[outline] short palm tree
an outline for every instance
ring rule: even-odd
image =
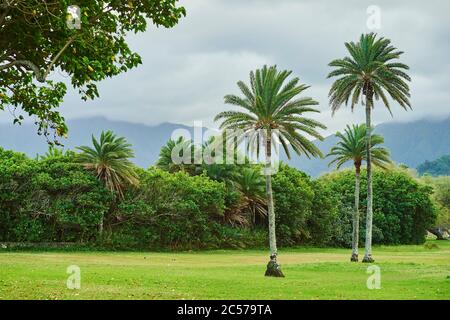
[[[44,160],[46,159],[63,157],[68,152],[61,148],[55,147],[54,145],[50,145],[48,149],[45,153],[44,155],[37,155],[36,159],[40,160]]]
[[[326,127],[313,119],[302,117],[306,113],[319,111],[311,106],[319,104],[310,97],[297,97],[309,87],[299,83],[299,79],[295,77],[286,82],[292,71],[278,71],[276,66],[265,67],[250,73],[250,86],[241,81],[237,83],[243,96],[231,95],[225,96],[225,103],[242,108],[244,111],[229,111],[221,112],[215,117],[215,121],[222,121],[219,128],[238,131],[251,137],[259,137],[256,139],[250,138],[250,142],[255,142],[256,151],[259,151],[259,140],[263,138],[263,148],[265,152],[266,193],[268,206],[270,255],[270,260],[267,266],[266,276],[284,276],[277,261],[277,252],[275,228],[275,217],[271,177],[272,172],[271,167],[272,148],[275,142],[279,141],[287,155],[290,159],[289,145],[298,154],[304,154],[309,157],[323,156],[319,149],[301,133],[305,133],[319,139],[323,139],[316,129]]]
[[[222,182],[229,188],[234,188],[235,181],[239,176],[239,169],[236,163],[237,157],[242,155],[234,145],[232,148],[226,148],[225,141],[226,141],[223,136],[213,136],[203,143],[202,147],[203,165],[203,171],[211,179]],[[227,159],[227,153],[230,152],[230,156],[235,160],[231,162]],[[244,158],[244,164],[247,162]],[[215,154],[218,150],[219,154]]]
[[[127,143],[126,139],[122,137],[118,137],[111,131],[102,131],[99,142],[93,135],[92,138],[93,148],[87,146],[83,146],[76,148],[82,152],[77,157],[78,162],[82,164],[84,168],[95,173],[98,179],[104,182],[106,187],[113,192],[118,194],[121,199],[123,196],[123,189],[126,184],[134,185],[138,185],[138,177],[135,171],[135,166],[129,159],[134,157],[134,153],[131,147],[131,144]]]
[[[162,147],[160,151],[159,158],[157,161],[156,166],[166,171],[173,173],[173,172],[182,171],[186,172],[190,174],[195,174],[194,157],[194,146],[191,140],[181,136],[175,140],[171,139]],[[184,153],[188,152],[188,154]]]
[[[362,162],[367,160],[366,151],[366,127],[363,123],[359,125],[346,126],[344,133],[339,132],[335,133],[339,140],[336,146],[332,147],[326,157],[335,157],[330,163],[331,166],[335,164],[337,169],[349,161],[353,162],[355,169],[355,196],[353,220],[352,249],[351,261],[358,262],[359,228],[359,205],[360,183],[360,173]],[[384,143],[384,137],[373,133],[370,138],[371,142],[371,160],[374,165],[383,168],[387,168],[390,163],[390,154],[388,150],[380,145]]]
[[[260,171],[254,168],[248,167],[244,167],[236,176],[234,180],[234,184],[241,195],[246,206],[251,216],[252,222],[255,223],[256,217],[259,216],[265,218],[267,215],[267,201],[265,197],[264,182],[264,178]]]
[[[99,142],[93,135],[92,140],[94,148],[87,146],[83,146],[76,148],[82,152],[76,156],[76,160],[86,169],[93,172],[99,180],[103,182],[108,189],[114,194],[118,194],[119,198],[123,198],[123,190],[126,184],[137,185],[139,182],[134,164],[128,159],[134,157],[134,153],[131,148],[131,144],[127,143],[126,139],[122,137],[116,137],[112,131],[102,131]],[[99,233],[102,234],[103,230],[103,223],[104,217],[102,217],[99,226]]]
[[[372,193],[372,163],[370,155],[371,141],[371,113],[374,106],[374,100],[381,100],[385,107],[391,112],[389,97],[406,110],[412,107],[409,100],[410,92],[407,82],[411,79],[405,72],[410,67],[397,61],[403,53],[391,45],[391,40],[384,38],[377,38],[376,34],[362,34],[358,43],[350,42],[345,44],[350,55],[333,61],[328,65],[335,68],[327,77],[339,77],[333,84],[329,92],[330,102],[333,114],[344,104],[350,103],[352,111],[361,98],[365,106],[366,116],[366,129],[367,178],[368,182],[367,197],[366,237],[364,262],[373,262],[372,253],[372,223],[373,211],[372,206],[373,202]]]

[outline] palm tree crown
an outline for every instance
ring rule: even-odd
[[[135,167],[129,159],[134,157],[134,153],[131,148],[131,144],[127,143],[125,138],[114,135],[112,131],[102,131],[99,142],[93,135],[92,140],[94,148],[83,146],[76,148],[81,151],[77,158],[78,162],[82,164],[86,169],[94,172],[99,180],[103,181],[107,188],[118,193],[120,197],[123,197],[123,188],[126,183],[133,185],[138,185],[138,178],[134,169]]]
[[[339,77],[332,86],[329,93],[330,103],[333,113],[343,104],[347,105],[350,101],[352,111],[362,96],[366,96],[373,107],[372,96],[377,100],[381,99],[386,108],[392,113],[387,93],[392,100],[396,101],[405,109],[411,108],[409,87],[405,80],[410,82],[411,78],[403,71],[410,69],[407,65],[393,61],[400,58],[402,52],[392,46],[390,40],[382,37],[378,39],[374,33],[361,35],[359,42],[355,43],[354,42],[344,43],[350,55],[341,59],[334,60],[328,65],[335,68],[327,77]]]
[[[327,155],[327,157],[334,156],[334,158],[329,165],[335,164],[337,169],[347,162],[352,161],[357,168],[367,159],[366,152],[366,124],[360,124],[351,126],[347,125],[343,133],[337,131],[336,136],[340,139],[336,146],[332,147],[330,151]],[[387,148],[379,146],[384,143],[384,139],[381,135],[373,134],[371,136],[371,159],[373,164],[382,168],[387,168],[391,162],[390,158],[390,154]]]
[[[241,81],[237,82],[243,96],[231,95],[225,95],[225,103],[243,108],[246,111],[229,111],[221,112],[215,117],[215,121],[222,120],[221,129],[239,129],[247,133],[262,129],[267,132],[278,131],[278,137],[288,157],[290,158],[289,144],[296,153],[311,156],[322,156],[320,150],[310,141],[298,132],[300,131],[318,139],[323,139],[321,135],[317,132],[315,128],[326,128],[324,125],[312,119],[301,117],[306,112],[320,112],[311,106],[319,104],[311,98],[307,97],[295,98],[310,86],[299,84],[299,79],[295,77],[286,83],[286,79],[291,75],[291,71],[278,71],[275,66],[261,68],[263,69],[250,72],[250,87]]]
[[[58,158],[63,157],[66,155],[72,154],[73,152],[69,150],[67,150],[67,151],[61,148],[55,147],[54,145],[50,145],[48,149],[45,153],[44,155],[37,155],[36,159],[43,160],[53,158]]]
[[[161,148],[158,160],[157,161],[156,166],[166,171],[173,173],[173,172],[182,171],[188,172],[190,174],[194,174],[195,169],[194,162],[194,147],[193,143],[191,139],[185,139],[182,135],[175,140],[171,139]],[[187,152],[189,154],[184,154]]]
[[[267,217],[267,202],[265,198],[264,178],[261,174],[260,171],[250,167],[246,167],[241,170],[237,175],[235,179],[235,184],[237,189],[243,198],[243,201],[247,206],[253,222],[255,222],[257,214],[262,217]]]

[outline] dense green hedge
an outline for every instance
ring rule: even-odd
[[[74,162],[72,153],[51,156],[45,159],[29,159],[25,155],[0,149],[0,241],[15,242],[76,242],[108,248],[129,249],[169,249],[262,247],[267,245],[267,222],[263,218],[255,225],[248,227],[230,226],[223,217],[229,195],[224,183],[215,181],[204,175],[192,176],[182,172],[168,173],[156,168],[139,169],[140,186],[127,189],[123,201],[113,197],[95,177]],[[354,175],[351,169],[329,174],[315,181],[305,174],[283,164],[279,171],[273,178],[273,185],[276,215],[278,241],[280,246],[310,245],[331,246],[349,246],[351,239],[351,222],[353,201]],[[393,244],[419,243],[424,240],[425,230],[435,222],[435,210],[430,198],[431,188],[421,184],[401,169],[384,172],[374,171],[374,243]],[[361,184],[361,241],[364,241],[365,178]],[[100,236],[98,226],[103,220],[104,229]]]
[[[277,239],[280,246],[290,246],[307,243],[317,245],[324,245],[329,243],[333,222],[337,215],[337,210],[338,206],[336,200],[330,190],[323,184],[319,182],[313,181],[304,173],[282,163],[278,172],[273,178],[273,187],[276,217],[276,229]]]
[[[224,207],[225,189],[223,184],[212,180],[203,175],[192,177],[182,172],[171,174],[155,168],[147,170],[139,169],[140,183],[138,188],[128,189],[122,201],[114,200],[110,193],[93,175],[74,163],[73,153],[40,160],[28,158],[22,154],[0,149],[0,242],[82,242],[86,244],[121,249],[167,249],[260,247],[266,244],[266,231],[235,228],[222,223]],[[104,230],[100,237],[98,226],[103,218]]]
[[[433,188],[433,194],[432,199],[434,202],[438,211],[438,215],[434,226],[443,228],[450,229],[450,176],[433,177],[431,176],[423,176],[420,180]]]
[[[374,201],[373,234],[373,242],[381,244],[416,244],[425,242],[426,229],[432,226],[436,218],[436,210],[431,200],[432,188],[420,183],[405,170],[401,169],[394,169],[386,171],[375,170],[373,176]],[[335,245],[348,246],[351,239],[349,234],[351,217],[351,208],[354,202],[354,174],[352,170],[344,170],[323,176],[319,180],[330,187],[339,199],[340,204],[339,217],[340,223],[335,224],[337,233],[332,240]],[[361,206],[360,240],[362,244],[365,238],[365,227],[366,191],[367,183],[364,169],[361,175],[361,192],[360,196]],[[341,237],[345,233],[348,237]]]
[[[119,225],[108,236],[108,241],[115,246],[139,246],[148,248],[159,247],[176,249],[199,248],[214,248],[252,245],[252,243],[246,243],[239,231],[234,233],[228,230],[232,227],[222,226],[220,222],[224,211],[224,204],[225,188],[223,184],[212,180],[204,176],[190,176],[183,172],[179,172],[171,174],[156,168],[151,168],[146,171],[140,169],[140,186],[128,191],[125,198],[117,208],[114,224]]]
[[[103,214],[107,212],[111,198],[110,194],[96,178],[74,163],[72,155],[42,160],[29,159],[22,154],[0,150],[0,240],[5,241],[57,242],[70,241],[87,241],[95,239],[97,233],[96,228]]]

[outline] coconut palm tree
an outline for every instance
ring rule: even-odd
[[[298,154],[304,154],[309,157],[322,156],[320,150],[310,141],[302,133],[318,139],[323,139],[321,135],[317,132],[317,128],[325,128],[324,125],[312,119],[303,117],[304,113],[315,112],[320,112],[311,106],[319,104],[310,97],[297,97],[309,87],[300,83],[298,78],[293,78],[286,82],[292,71],[278,71],[276,66],[265,67],[250,73],[250,86],[241,81],[237,83],[243,96],[233,95],[225,95],[225,103],[242,108],[244,111],[229,111],[221,112],[215,117],[215,121],[221,121],[220,128],[230,130],[249,137],[249,144],[253,145],[253,149],[259,153],[260,142],[262,139],[265,156],[266,195],[268,207],[270,258],[265,275],[283,277],[283,274],[277,260],[277,252],[275,228],[275,217],[271,178],[272,148],[279,142],[290,159],[289,145]]]
[[[336,170],[349,161],[353,162],[355,169],[355,196],[353,220],[352,249],[351,262],[358,262],[359,226],[359,205],[360,183],[360,174],[362,162],[367,160],[366,151],[366,127],[364,123],[359,125],[347,125],[344,133],[338,132],[335,135],[340,139],[336,146],[332,147],[326,157],[335,157],[329,164],[330,166],[336,164]],[[371,152],[370,154],[373,165],[386,169],[391,162],[389,150],[379,145],[384,144],[384,138],[376,134],[371,134]]]
[[[344,43],[350,55],[340,59],[334,60],[328,65],[335,68],[327,77],[339,77],[333,84],[329,93],[330,103],[333,115],[343,104],[350,104],[352,111],[360,99],[365,107],[366,119],[366,129],[367,178],[368,182],[367,197],[366,231],[365,254],[362,262],[373,262],[372,251],[372,222],[373,212],[372,205],[373,201],[372,194],[372,163],[370,155],[371,141],[371,113],[374,106],[374,100],[380,100],[392,115],[389,97],[406,110],[412,107],[409,100],[410,94],[408,83],[410,78],[405,71],[409,69],[408,66],[398,61],[403,52],[399,51],[392,45],[390,40],[382,37],[378,38],[376,34],[371,33],[361,35],[360,40],[355,42]]]

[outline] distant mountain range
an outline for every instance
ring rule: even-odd
[[[450,118],[442,120],[421,120],[405,123],[394,122],[388,123],[383,123],[376,126],[374,132],[383,136],[385,140],[385,146],[390,150],[392,159],[399,164],[404,164],[411,168],[415,168],[427,160],[434,160],[444,155],[450,154]],[[308,173],[313,176],[317,176],[330,170],[328,166],[329,159],[308,159],[304,157],[295,157],[289,164]],[[327,153],[330,149],[338,140],[335,135],[327,137],[324,141],[315,143],[323,153]]]
[[[154,126],[150,126],[122,121],[113,121],[99,117],[68,120],[69,138],[63,142],[66,148],[72,149],[77,146],[91,144],[91,134],[98,136],[102,130],[112,130],[117,134],[125,137],[133,146],[136,156],[133,162],[142,167],[147,167],[155,163],[158,157],[160,148],[166,143],[176,129],[186,129],[192,134],[192,128],[182,125],[170,123],[164,123]],[[376,126],[375,131],[385,137],[385,144],[391,151],[392,157],[397,163],[401,163],[414,168],[426,160],[434,160],[445,154],[450,154],[450,118],[437,121],[422,120],[406,123],[386,123]],[[25,124],[21,126],[8,124],[0,124],[0,146],[5,149],[11,149],[25,153],[31,157],[45,153],[48,147],[46,141],[43,137],[36,134],[36,129],[33,125]],[[298,168],[313,176],[317,176],[330,170],[327,166],[329,159],[308,159],[304,156],[293,156],[293,160],[287,161],[290,165]],[[338,139],[333,135],[321,142],[317,140],[316,145],[326,154]]]
[[[102,130],[111,130],[118,135],[126,137],[127,141],[132,144],[136,156],[133,161],[138,165],[145,168],[153,164],[157,160],[160,149],[170,138],[174,130],[179,129],[185,129],[192,133],[192,128],[180,124],[164,123],[155,126],[151,126],[121,121],[112,121],[102,117],[93,117],[72,120],[68,120],[67,123],[69,130],[69,138],[60,140],[64,145],[64,149],[73,149],[78,146],[85,145],[92,145],[91,140],[92,135],[99,137]],[[17,125],[7,124],[0,124],[0,147],[7,149],[23,152],[32,157],[38,154],[44,154],[48,149],[48,145],[45,138],[36,134],[36,127],[30,124]]]

